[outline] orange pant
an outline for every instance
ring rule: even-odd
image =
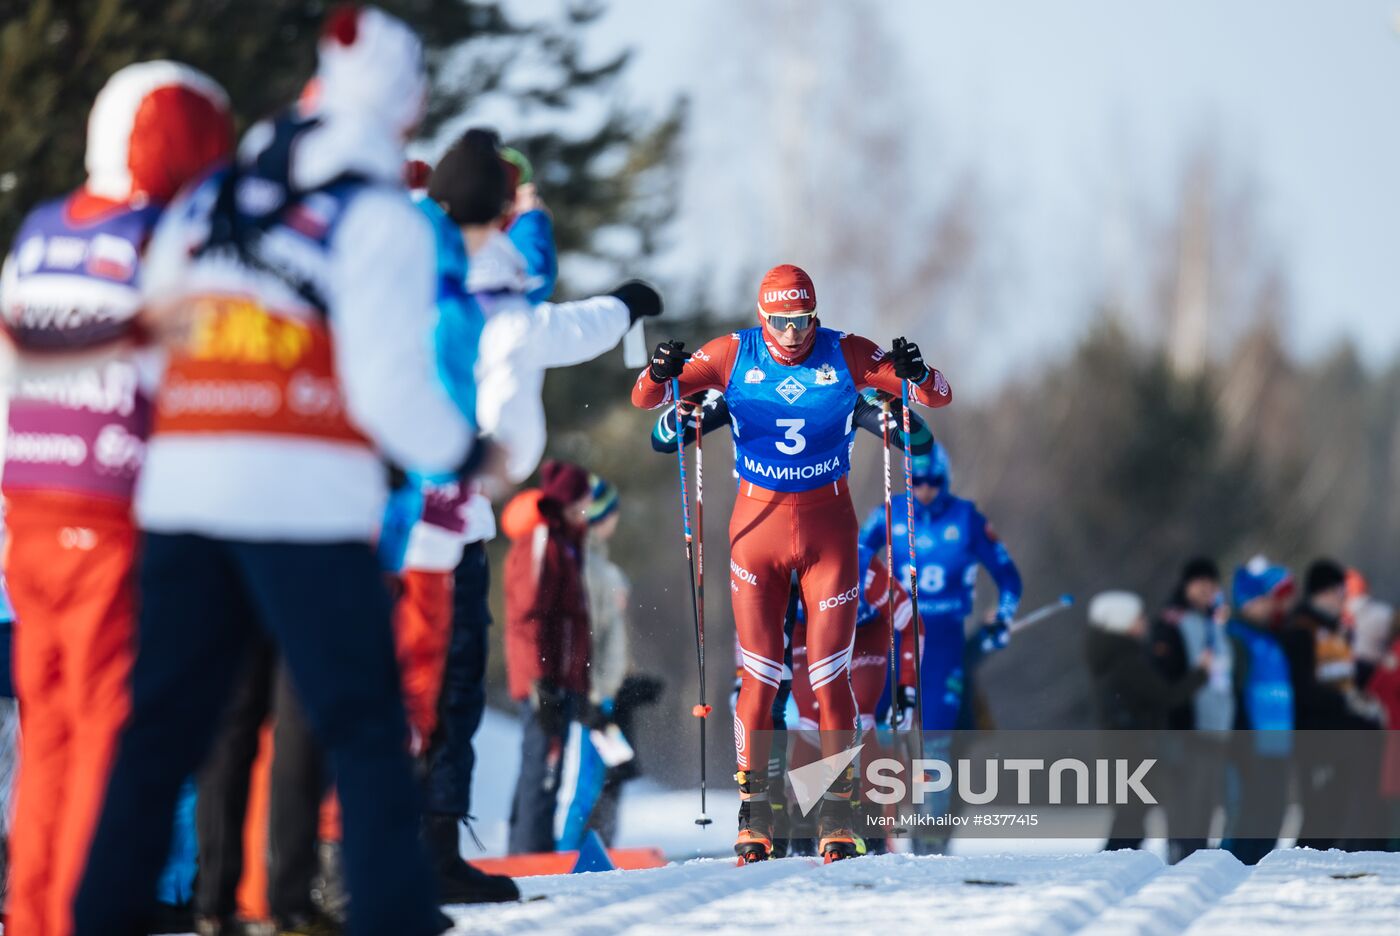
[[[797,493],[772,492],[742,481],[730,525],[731,553],[731,592],[742,667],[742,682],[735,713],[736,758],[740,771],[767,764],[766,744],[752,732],[771,730],[771,707],[783,674],[783,623],[794,572],[807,610],[807,644],[811,685],[820,705],[820,728],[829,731],[853,731],[857,718],[850,678],[850,663],[859,593],[856,516],[844,481]],[[841,741],[824,739],[822,747],[840,750]]]
[[[395,643],[407,714],[412,736],[412,750],[415,755],[422,754],[437,724],[437,709],[452,630],[453,602],[453,572],[407,570],[401,574],[402,592],[395,607],[394,624]]]
[[[6,579],[15,612],[14,667],[21,722],[20,768],[11,843],[7,931],[22,936],[66,936],[72,929],[71,906],[103,798],[119,732],[129,712],[129,676],[134,655],[134,612],[132,574],[137,539],[127,504],[73,495],[37,493],[6,497],[7,539],[4,562]]]

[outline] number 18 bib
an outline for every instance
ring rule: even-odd
[[[857,389],[846,365],[838,332],[819,327],[810,355],[799,366],[780,365],[768,351],[760,327],[739,332],[739,348],[725,393],[731,416],[739,477],[765,489],[789,492],[810,490],[835,481],[848,473]]]

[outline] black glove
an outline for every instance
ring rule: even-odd
[[[895,693],[894,702],[896,718],[895,723],[897,728],[903,730],[911,730],[914,726],[914,715],[917,709],[917,691],[914,686],[900,685]]]
[[[627,675],[616,693],[614,701],[614,718],[621,718],[623,714],[658,702],[664,690],[664,683],[660,678],[650,674],[635,673]]]
[[[662,298],[652,286],[639,280],[631,280],[620,285],[608,295],[619,299],[628,307],[631,322],[635,323],[639,318],[659,316],[663,310]]]
[[[603,731],[613,720],[608,707],[603,704],[597,704],[587,701],[582,704],[578,721],[588,729]]]
[[[909,380],[917,384],[922,383],[929,373],[918,345],[901,337],[894,340],[890,355],[896,376],[903,380]]]
[[[680,376],[686,362],[691,355],[684,351],[684,342],[672,340],[656,345],[649,368],[650,379],[658,383],[665,383]]]
[[[529,701],[542,730],[548,735],[553,736],[563,735],[569,723],[566,692],[551,680],[538,680],[531,684]]]
[[[982,654],[988,654],[1004,648],[1009,645],[1011,638],[1008,622],[999,616],[995,621],[981,625],[976,639]]]

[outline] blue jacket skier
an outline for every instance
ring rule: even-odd
[[[978,566],[987,569],[999,591],[997,609],[988,616],[977,643],[990,649],[1005,645],[1009,636],[1007,628],[1019,605],[1022,587],[1016,564],[988,521],[972,501],[956,497],[951,490],[951,471],[945,449],[937,442],[928,455],[914,455],[913,486],[916,546],[918,562],[918,610],[926,637],[922,665],[923,729],[940,730],[956,728],[965,698],[964,660],[965,644],[964,621],[973,609]],[[893,498],[894,560],[902,583],[910,581],[906,493]],[[885,513],[883,504],[872,511],[861,532],[860,545],[883,552],[885,548]],[[911,708],[914,700],[905,697],[896,701],[903,708]]]

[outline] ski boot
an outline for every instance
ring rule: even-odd
[[[738,817],[738,833],[734,848],[740,865],[767,860],[771,857],[773,849],[772,832],[772,811],[769,796],[767,779],[742,770],[734,775],[739,784],[740,802]]]
[[[868,821],[870,815],[879,813],[879,808],[861,799],[858,789],[854,798],[854,812],[857,818],[858,827],[864,829],[875,829],[880,827]],[[887,838],[882,835],[876,835],[864,840],[865,854],[885,854],[889,852],[889,843]]]
[[[770,786],[769,797],[771,814],[772,844],[771,858],[786,858],[790,852],[791,820],[791,813],[786,802],[783,788]],[[770,772],[770,776],[784,776],[781,772]]]
[[[424,825],[424,835],[437,882],[439,900],[444,904],[451,905],[508,902],[521,899],[518,887],[509,876],[489,874],[471,865],[462,858],[459,849],[460,820],[456,815],[434,813],[427,816]]]
[[[838,778],[823,796],[819,818],[819,838],[818,851],[825,863],[857,857],[865,853],[864,841],[855,833],[856,805],[853,799],[854,783],[854,770],[848,767],[842,777]]]

